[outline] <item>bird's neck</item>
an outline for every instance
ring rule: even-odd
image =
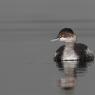
[[[73,49],[71,48],[73,48],[75,43],[73,42],[68,43],[70,42],[66,43],[65,44],[65,48]]]

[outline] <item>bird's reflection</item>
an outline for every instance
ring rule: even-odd
[[[74,88],[75,88],[75,87],[77,83],[77,78],[80,74],[81,75],[87,71],[87,67],[92,63],[93,63],[93,61],[89,62],[81,61],[63,61],[61,62],[56,62],[56,66],[57,66],[60,72],[60,73],[64,73],[60,76],[62,77],[59,79],[59,85],[60,87],[65,89],[66,90],[70,90]]]

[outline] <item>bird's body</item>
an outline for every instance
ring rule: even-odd
[[[78,61],[76,60],[85,61],[89,61],[94,60],[94,56],[92,52],[89,48],[87,48],[89,47],[84,44],[80,43],[76,43],[71,47],[67,47],[64,45],[60,47],[56,50],[56,54],[54,58],[54,61],[59,62],[63,60],[64,61],[71,61],[75,60]]]

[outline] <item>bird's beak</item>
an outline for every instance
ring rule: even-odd
[[[59,40],[59,38],[55,38],[57,39],[52,39],[51,42],[54,42]]]

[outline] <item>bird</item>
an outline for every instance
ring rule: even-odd
[[[63,44],[63,45],[59,47],[56,51],[54,55],[54,60],[55,62],[59,61],[63,61],[61,60],[65,61],[69,61],[67,60],[71,61],[75,60],[84,61],[90,61],[94,60],[94,55],[93,51],[91,51],[87,45],[82,43],[77,43],[77,36],[74,31],[70,28],[65,28],[61,29],[57,36],[57,38],[52,40],[53,41],[57,41],[57,40],[64,43]]]

